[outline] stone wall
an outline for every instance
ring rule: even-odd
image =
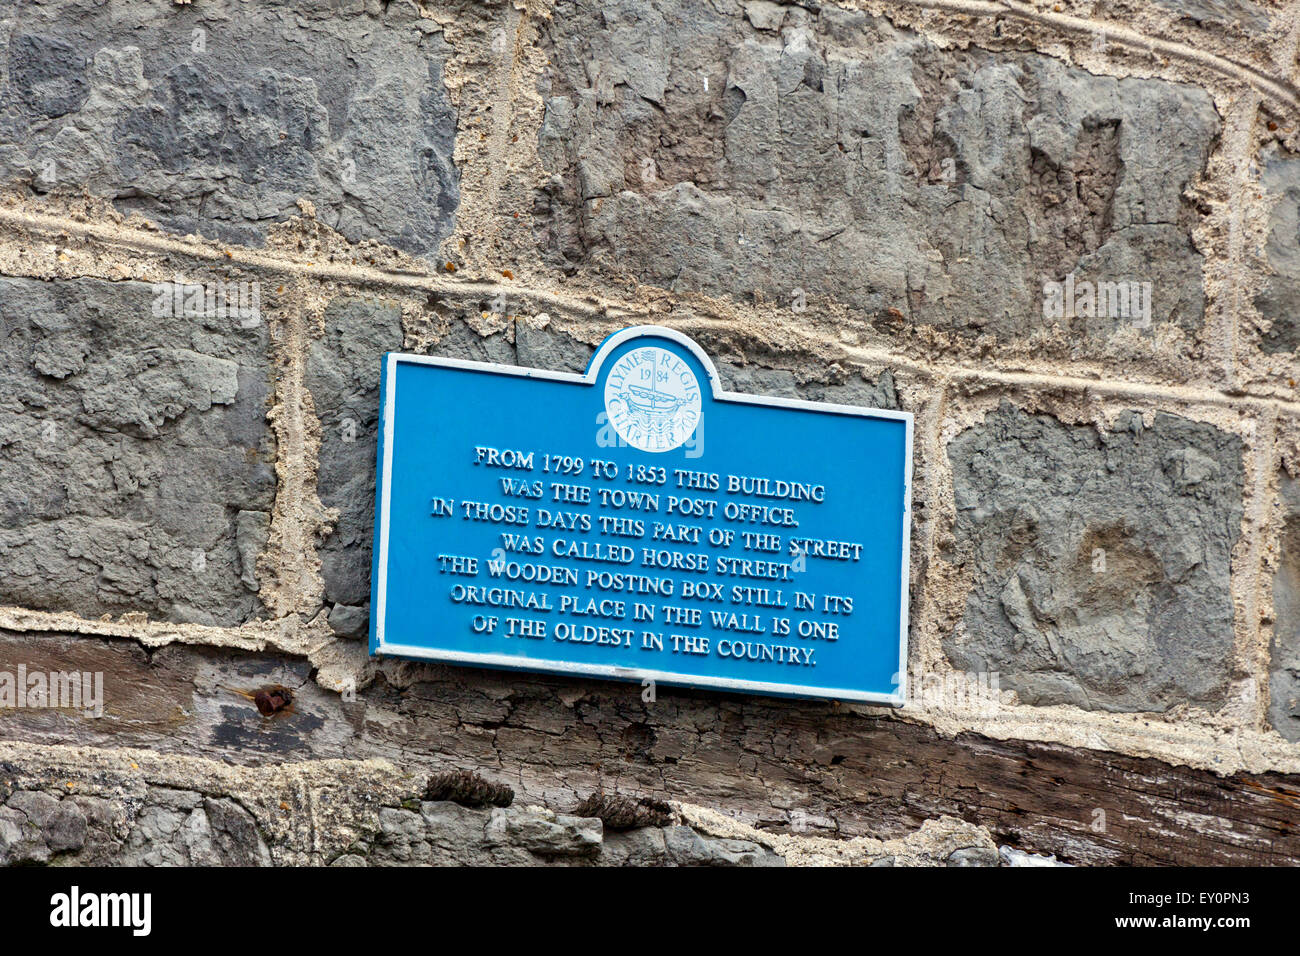
[[[1283,0],[770,2],[667,0],[13,2],[0,19],[0,670],[103,672],[103,710],[0,708],[0,858],[8,862],[591,862],[608,863],[997,862],[997,845],[1082,862],[1295,862],[1300,850],[1284,821],[1300,785],[1300,6]],[[902,710],[663,689],[647,702],[637,686],[368,659],[366,648],[379,356],[390,349],[579,371],[608,332],[645,322],[684,330],[713,355],[728,389],[911,411],[917,421],[909,639],[914,699]],[[517,795],[506,808],[424,799],[424,780],[453,770],[478,773]],[[662,802],[669,816],[620,829],[574,811],[602,799]],[[256,693],[281,686],[293,704],[263,716]]]

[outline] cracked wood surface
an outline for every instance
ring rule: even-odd
[[[1300,802],[1300,776],[1244,773],[1226,777],[1148,759],[1052,744],[993,740],[966,732],[950,739],[893,715],[869,715],[828,703],[769,700],[661,688],[657,702],[642,703],[639,685],[513,677],[480,670],[410,665],[406,687],[380,682],[348,703],[311,683],[307,665],[290,658],[240,655],[224,650],[175,646],[151,652],[131,643],[64,636],[0,633],[0,660],[24,660],[29,671],[104,671],[106,702],[102,719],[48,710],[7,710],[0,718],[4,739],[108,748],[130,746],[263,767],[306,758],[383,758],[414,772],[453,767],[479,770],[516,788],[521,803],[541,803],[565,813],[594,790],[704,803],[765,830],[789,832],[801,821],[813,835],[897,837],[946,812],[988,828],[999,842],[1080,864],[1283,864],[1300,856],[1295,823]],[[263,718],[243,693],[272,683],[295,689],[294,707],[273,719]]]

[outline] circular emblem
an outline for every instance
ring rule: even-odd
[[[698,381],[689,363],[670,350],[655,346],[643,346],[631,350],[615,363],[606,380],[604,402],[608,421],[622,440],[632,447],[651,453],[668,452],[684,444],[694,433],[701,416],[701,393]]]

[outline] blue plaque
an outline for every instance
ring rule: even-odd
[[[371,629],[372,654],[749,692],[900,704],[905,700],[912,417],[907,413],[724,392],[708,355],[687,336],[665,328],[646,326],[623,330],[602,342],[584,375],[396,353],[384,357],[379,445]]]

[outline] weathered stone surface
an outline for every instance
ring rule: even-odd
[[[135,820],[117,863],[135,866],[271,866],[271,855],[253,817],[235,802],[226,798],[202,798],[197,794],[182,794],[188,801],[174,802],[164,797],[159,803],[146,806]]]
[[[1267,196],[1275,203],[1272,208],[1266,250],[1267,263],[1273,273],[1253,302],[1263,318],[1271,324],[1261,337],[1261,348],[1268,353],[1291,352],[1300,348],[1300,158],[1291,154],[1274,152],[1266,158],[1260,181]]]
[[[0,26],[0,178],[24,178],[42,191],[58,186],[84,187],[111,198],[124,211],[138,211],[170,229],[260,245],[268,224],[296,214],[299,197],[313,201],[319,217],[351,239],[379,239],[415,254],[429,254],[448,233],[458,200],[458,177],[452,158],[456,121],[441,77],[448,48],[433,21],[421,19],[413,5],[306,4],[285,0],[254,4],[223,0],[194,5],[142,4],[128,8],[82,0],[23,2],[9,5]]]
[[[1000,858],[995,848],[979,847],[969,847],[956,850],[946,858],[946,865],[950,867],[988,867],[1000,865]]]
[[[675,826],[667,829],[665,835],[666,850],[673,861],[680,865],[731,866],[783,865],[783,861],[770,851],[752,842],[739,840],[711,838],[704,836],[687,826]]]
[[[1300,481],[1283,475],[1279,484],[1284,516],[1281,532],[1280,560],[1273,581],[1274,625],[1271,659],[1269,716],[1272,727],[1289,740],[1300,740]]]
[[[357,639],[366,637],[369,623],[369,612],[367,607],[336,604],[329,613],[328,621],[335,634],[341,637]]]
[[[726,390],[750,394],[792,398],[870,408],[899,410],[901,406],[892,372],[886,370],[873,382],[863,375],[845,374],[839,382],[820,381],[815,376],[825,370],[799,375],[785,369],[773,369],[755,365],[739,366],[722,361],[718,366],[719,377]]]
[[[68,798],[60,799],[42,791],[20,790],[11,794],[0,809],[0,865],[23,863],[46,863],[57,854],[81,850],[86,845],[87,821],[85,813],[75,800]]]
[[[560,371],[585,372],[593,352],[591,348],[566,334],[549,329],[538,328],[529,322],[517,323],[514,330],[515,364]]]
[[[1196,214],[1182,192],[1203,172],[1220,121],[1206,92],[1165,81],[1098,77],[1041,55],[940,48],[858,11],[734,2],[703,5],[677,0],[564,0],[547,25],[552,67],[541,83],[547,109],[539,149],[551,178],[534,207],[538,240],[555,264],[675,288],[792,303],[796,289],[846,302],[869,318],[1014,337],[1059,322],[1076,342],[1103,340],[1132,318],[1044,319],[1043,284],[1075,273],[1080,280],[1152,282],[1151,319],[1195,330],[1203,321],[1201,258],[1189,241]]]
[[[1251,33],[1261,33],[1267,29],[1270,22],[1269,11],[1259,4],[1242,0],[1154,0],[1157,4],[1184,19],[1200,24],[1213,24],[1222,27],[1234,27],[1242,28]]]
[[[378,812],[379,830],[372,842],[356,846],[332,865],[534,865],[538,864],[694,866],[784,865],[784,860],[771,850],[753,842],[713,838],[684,825],[666,828],[651,826],[606,835],[600,820],[553,813],[542,808],[474,809],[448,802],[427,801],[414,808],[383,808]]]
[[[83,280],[50,282],[0,278],[0,471],[0,604],[94,616],[139,611],[168,620],[230,625],[251,619],[259,610],[255,561],[265,545],[274,490],[273,445],[266,419],[270,389],[266,323],[245,327],[237,318],[158,316],[150,285]]]
[[[491,842],[520,847],[537,855],[550,856],[587,856],[598,852],[603,836],[603,825],[599,819],[536,812],[530,808],[493,808],[485,829],[486,838]]]
[[[678,866],[785,866],[785,859],[772,850],[752,841],[719,838],[700,833],[688,826],[673,826],[665,828],[648,827],[606,834],[600,860],[601,865]]]
[[[959,670],[1000,672],[1001,687],[1017,690],[1023,702],[1115,711],[1162,711],[1181,702],[1213,707],[1223,700],[1231,669],[1233,609],[1229,586],[1231,549],[1240,532],[1243,477],[1240,440],[1211,426],[1159,412],[1148,429],[1138,413],[1123,413],[1106,434],[1090,426],[1067,426],[1046,415],[1032,416],[1006,403],[949,444],[957,512],[953,561],[971,569],[975,583],[966,605],[964,630],[945,639],[946,653]]]
[[[344,793],[348,802],[333,809],[338,829],[321,835],[329,842],[352,826],[363,836],[332,861],[332,865],[524,865],[541,863],[722,865],[782,862],[773,852],[750,842],[711,839],[682,826],[669,831],[651,828],[641,842],[654,850],[629,860],[628,839],[605,855],[601,821],[557,814],[541,808],[479,809],[432,801],[401,806],[368,807],[365,793]],[[137,795],[108,786],[108,798],[15,789],[0,808],[0,865],[61,863],[144,866],[271,866],[276,859],[256,818],[234,798],[149,784]]]
[[[325,310],[325,335],[312,343],[304,377],[323,427],[316,488],[325,507],[338,510],[338,521],[319,549],[328,602],[354,609],[341,611],[337,620],[331,612],[331,625],[348,636],[359,636],[356,632],[368,624],[375,487],[375,475],[382,354],[402,348],[401,309],[394,303],[370,299],[351,298],[334,300]]]

